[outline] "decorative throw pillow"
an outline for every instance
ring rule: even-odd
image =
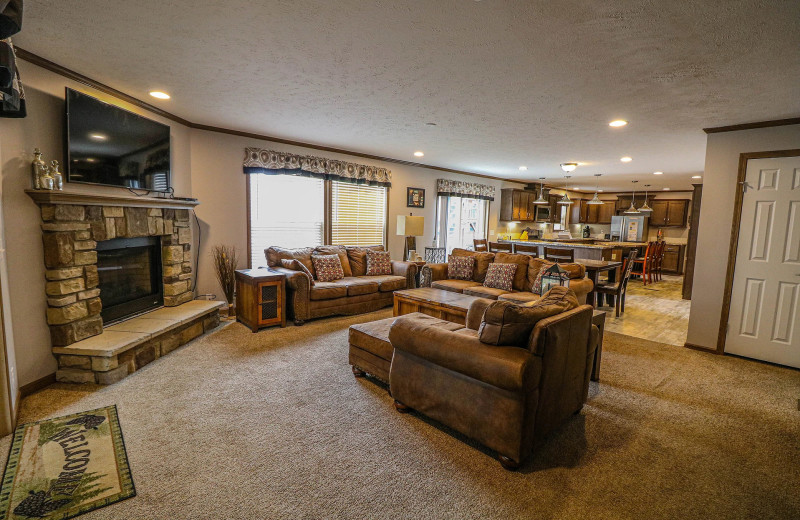
[[[280,262],[282,267],[296,271],[302,272],[308,277],[310,286],[314,287],[314,279],[307,267],[303,263],[296,259],[281,259]]]
[[[366,276],[385,275],[392,275],[392,269],[390,255],[389,251],[377,251],[368,249],[366,252]]]
[[[343,269],[338,255],[334,254],[335,255],[312,255],[312,260],[317,276],[317,281],[326,282],[338,280],[344,277]]]
[[[495,288],[508,291],[512,291],[514,278],[518,265],[515,263],[493,263],[489,265],[483,285],[485,287]]]
[[[511,302],[501,301],[495,301],[486,308],[479,330],[479,338],[482,343],[500,346],[525,346],[533,329],[540,320],[568,311],[579,306],[575,292],[566,287],[558,286],[550,290],[543,298],[531,305],[517,305]]]
[[[468,280],[472,280],[475,261],[474,257],[457,256],[451,255],[448,261],[448,273],[447,275],[448,279]]]
[[[531,292],[535,294],[541,295],[542,293],[541,288],[542,290],[542,277],[547,269],[556,264],[552,262],[544,262],[539,271],[531,288]]]

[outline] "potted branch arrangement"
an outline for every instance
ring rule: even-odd
[[[235,272],[237,268],[237,252],[234,246],[217,245],[212,248],[212,253],[216,275],[228,304],[228,319],[235,319],[234,303],[235,289]]]

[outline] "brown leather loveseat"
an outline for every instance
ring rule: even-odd
[[[448,279],[448,263],[428,264],[421,268],[421,286],[435,288],[485,298],[522,304],[536,301],[541,297],[532,291],[532,287],[540,270],[547,267],[550,263],[542,259],[523,254],[479,252],[456,248],[452,250],[451,256],[471,257],[475,259],[472,280]],[[483,286],[490,263],[516,263],[517,267],[514,277],[512,290],[510,291]],[[580,303],[585,303],[587,294],[593,290],[593,282],[585,276],[585,267],[578,263],[560,263],[561,267],[566,270],[569,277],[569,286],[575,293]]]
[[[389,338],[394,349],[389,376],[391,393],[398,411],[416,410],[497,451],[502,466],[514,470],[545,436],[582,408],[587,399],[592,363],[600,332],[592,323],[593,307],[578,304],[573,291],[556,286],[535,309],[504,302],[476,300],[468,310],[466,328],[454,330],[439,326],[426,316],[412,314],[396,318],[389,332]],[[572,308],[562,312],[564,300],[570,300]],[[521,318],[526,319],[533,314],[527,329]]]
[[[320,246],[313,248],[288,249],[275,246],[269,247],[265,251],[268,266],[272,269],[286,274],[287,302],[287,314],[298,325],[302,325],[307,319],[338,315],[351,315],[371,312],[393,304],[393,291],[403,289],[414,288],[417,266],[411,262],[391,261],[392,275],[366,276],[366,249],[385,251],[384,245],[362,247],[350,246]],[[334,255],[338,255],[344,274],[344,278],[328,282],[317,281],[311,257],[315,255]],[[310,273],[313,280],[303,271],[288,269],[282,266],[282,259],[291,260],[298,260]]]

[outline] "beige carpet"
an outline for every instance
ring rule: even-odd
[[[612,334],[606,336],[600,385],[592,384],[590,401],[581,413],[559,430],[519,473],[508,473],[485,451],[417,415],[397,414],[385,389],[369,380],[354,380],[347,364],[347,326],[389,316],[389,310],[357,317],[319,320],[298,328],[272,329],[253,334],[239,324],[230,325],[173,353],[112,387],[55,385],[23,400],[21,421],[30,421],[117,403],[138,497],[81,516],[85,519],[432,518],[800,518],[800,372],[730,357],[721,357]],[[7,453],[10,437],[0,440],[3,457]]]

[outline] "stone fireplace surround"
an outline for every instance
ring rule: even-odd
[[[219,323],[219,302],[194,302],[191,287],[193,272],[192,236],[189,211],[198,202],[176,199],[127,196],[111,196],[60,191],[25,190],[41,208],[43,245],[46,282],[47,317],[54,353],[59,360],[58,381],[112,383],[214,327]],[[189,302],[193,303],[175,311],[158,310],[107,329],[105,335],[101,315],[102,304],[97,267],[97,242],[118,238],[160,237],[162,249],[162,266],[164,307],[176,307]]]

